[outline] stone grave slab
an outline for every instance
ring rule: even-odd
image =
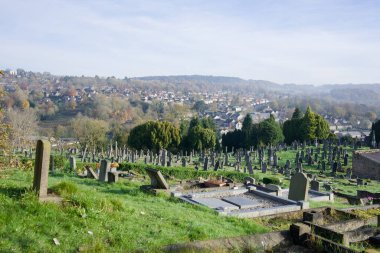
[[[92,178],[98,180],[98,176],[90,166],[85,166],[85,168],[87,172],[87,176],[88,178]]]
[[[213,209],[231,210],[238,210],[239,208],[238,206],[234,205],[217,198],[195,198],[197,199],[193,199],[193,201],[206,206]]]
[[[146,168],[146,171],[149,176],[151,180],[151,185],[153,188],[162,189],[168,189],[170,188],[168,184],[163,176],[160,171],[154,169],[148,168]]]
[[[260,204],[259,202],[248,198],[236,196],[232,196],[228,197],[224,197],[222,200],[237,206],[241,209],[245,209],[252,208],[259,206]]]

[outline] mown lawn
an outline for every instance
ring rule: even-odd
[[[218,215],[209,209],[180,202],[164,195],[156,196],[145,193],[139,189],[140,183],[123,179],[115,184],[100,183],[90,179],[82,179],[67,175],[49,176],[49,186],[59,192],[64,199],[63,204],[45,203],[40,203],[30,189],[33,177],[32,171],[16,171],[0,172],[0,252],[127,252],[139,250],[146,252],[158,252],[162,246],[175,243],[267,232],[269,229],[251,220],[224,217]],[[57,238],[60,244],[54,245],[53,238]]]

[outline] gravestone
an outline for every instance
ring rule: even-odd
[[[311,190],[318,191],[320,191],[320,182],[316,180],[312,180],[310,183]]]
[[[54,156],[52,155],[50,155],[50,170],[52,173],[53,175],[54,173],[54,169],[55,171],[54,164]]]
[[[334,174],[335,175],[337,171],[338,165],[339,164],[335,161],[332,165],[332,174]]]
[[[167,151],[166,150],[162,150],[161,157],[161,166],[164,166],[162,167],[166,166],[166,161]]]
[[[220,164],[219,160],[217,160],[214,165],[214,171],[217,171],[219,168]]]
[[[264,162],[263,162],[261,167],[262,173],[266,173],[267,171],[267,164]]]
[[[206,171],[208,170],[208,159],[207,155],[204,159],[203,169]]]
[[[101,162],[99,176],[99,181],[103,182],[107,182],[108,180],[108,173],[110,170],[110,164],[111,166],[110,162],[106,160],[102,160]]]
[[[74,171],[75,173],[76,169],[76,160],[75,156],[70,156],[69,160],[70,166],[70,171]]]
[[[299,172],[301,173],[297,173],[291,177],[289,192],[288,198],[295,201],[306,201],[308,198],[309,180],[308,182],[307,176],[303,173]]]
[[[302,173],[303,171],[303,169],[302,162],[298,162],[297,164],[296,171],[298,173]]]
[[[49,141],[45,140],[39,140],[37,141],[36,150],[35,162],[34,173],[33,188],[37,193],[39,198],[47,197],[48,178],[49,168],[50,155],[51,149],[51,145]]]
[[[346,171],[346,179],[350,180],[352,175],[352,169],[348,168]]]
[[[168,189],[170,188],[160,171],[153,169],[149,168],[145,168],[146,171],[151,180],[151,186],[155,189]]]
[[[247,162],[247,167],[249,174],[252,174],[250,175],[254,174],[251,162],[249,162],[251,161]]]
[[[247,184],[255,184],[256,183],[256,179],[252,177],[245,177],[244,179],[244,183]]]
[[[326,191],[332,191],[332,186],[328,184],[324,184],[324,186],[322,187],[324,187]]]
[[[108,174],[108,182],[111,183],[116,183],[118,180],[118,175],[120,175],[116,172],[109,171]]]
[[[98,179],[98,176],[94,171],[88,164],[86,167],[85,165],[85,168],[87,172],[87,177],[89,178]]]
[[[344,166],[348,166],[348,155],[347,153],[344,157]]]
[[[290,160],[286,160],[285,168],[290,169],[291,168],[291,164]]]

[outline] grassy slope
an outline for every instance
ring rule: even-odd
[[[99,252],[127,252],[133,250],[155,251],[163,245],[201,239],[208,239],[249,234],[268,231],[269,230],[251,220],[222,217],[217,215],[209,209],[180,202],[164,196],[153,196],[140,191],[138,183],[125,180],[113,185],[100,183],[94,180],[82,179],[66,176],[49,177],[49,184],[62,194],[65,200],[61,206],[51,203],[39,203],[33,193],[29,190],[32,183],[32,172],[14,171],[10,173],[0,172],[0,252],[74,252],[78,251]],[[60,242],[59,246],[54,245],[53,238],[57,238]],[[93,232],[91,236],[88,231]]]

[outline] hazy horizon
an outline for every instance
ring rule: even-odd
[[[23,1],[3,2],[0,11],[1,44],[0,57],[0,68],[23,68],[30,71],[41,72],[47,71],[57,75],[135,77],[181,75],[196,75],[237,77],[247,80],[264,80],[282,84],[376,84],[380,82],[380,47],[380,32],[380,3],[372,1],[209,1],[155,1],[151,0],[133,1],[59,1],[37,0],[31,2]]]

